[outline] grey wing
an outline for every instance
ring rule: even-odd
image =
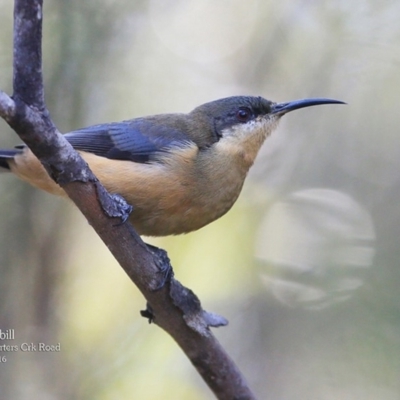
[[[141,163],[145,163],[157,159],[158,156],[172,149],[179,147],[183,147],[194,143],[181,131],[145,118],[139,118],[137,119],[114,123],[102,124],[88,127],[71,132],[64,135],[75,149],[88,152],[111,159],[128,160]]]

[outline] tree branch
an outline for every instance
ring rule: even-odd
[[[43,5],[43,1],[33,1],[28,5],[28,1],[15,1],[14,6],[14,60],[13,64],[14,70],[13,80],[14,96],[18,96],[27,104],[40,110],[45,110],[43,81],[42,74],[42,50],[41,46],[42,36],[42,22],[43,14],[42,9]]]
[[[137,286],[148,301],[148,308],[145,314],[173,337],[183,350],[214,393],[220,399],[255,399],[240,372],[210,331],[209,326],[223,326],[228,322],[220,316],[205,312],[201,307],[199,299],[188,289],[184,287],[171,276],[163,286],[166,268],[170,268],[168,257],[163,250],[149,248],[140,238],[129,223],[121,223],[121,218],[125,218],[130,206],[119,196],[109,195],[80,156],[57,130],[50,117],[44,102],[41,51],[42,21],[42,0],[15,0],[14,17],[14,76],[13,83],[14,93],[12,98],[0,90],[0,116],[5,119],[43,164],[49,174],[67,193],[84,215],[131,279]]]

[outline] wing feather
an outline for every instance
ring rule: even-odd
[[[155,120],[143,118],[114,123],[96,125],[81,129],[65,134],[65,137],[75,149],[88,152],[111,159],[128,160],[141,163],[146,163],[155,160],[158,156],[177,148],[193,145],[193,141],[181,131],[165,124],[159,123]]]

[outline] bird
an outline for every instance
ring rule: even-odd
[[[238,198],[249,170],[264,142],[276,128],[281,117],[289,112],[306,107],[328,104],[347,104],[341,101],[325,98],[312,98],[279,103],[258,96],[233,96],[202,104],[188,113],[162,114],[135,118],[119,122],[98,124],[66,133],[64,137],[83,158],[99,180],[110,193],[122,196],[133,208],[129,220],[140,235],[151,236],[164,236],[188,233],[199,229],[219,218],[229,211]],[[0,149],[0,168],[13,173],[21,179],[40,189],[59,196],[67,196],[65,192],[48,174],[40,162],[25,144],[9,149]]]

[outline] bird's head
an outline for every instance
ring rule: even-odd
[[[215,145],[229,152],[239,154],[247,163],[252,164],[261,146],[265,140],[272,132],[276,127],[281,117],[289,112],[302,108],[319,105],[328,104],[346,104],[341,101],[323,98],[313,98],[293,101],[282,103],[276,103],[261,97],[243,96],[234,96],[213,101],[202,105],[193,110],[189,115],[193,115],[197,121],[201,121],[208,126],[208,131],[213,133],[216,142]]]

